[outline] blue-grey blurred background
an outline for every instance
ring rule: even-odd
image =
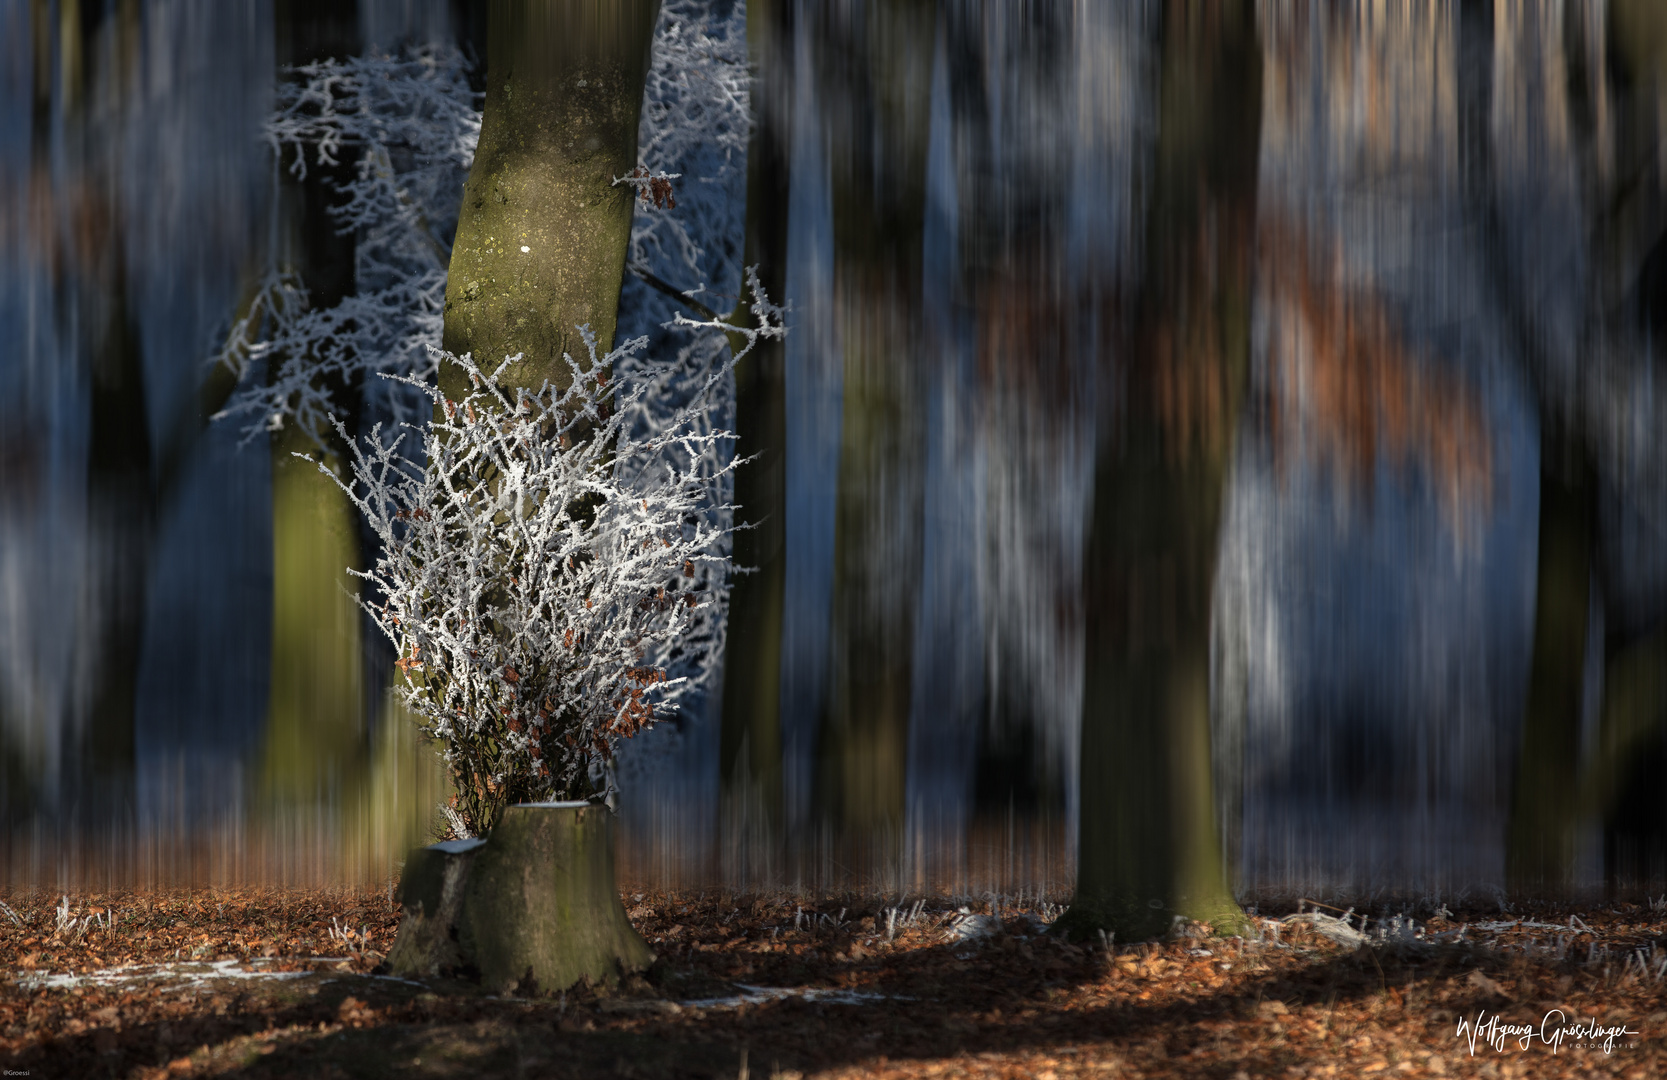
[[[622,755],[624,872],[640,882],[1068,893],[1084,828],[1127,809],[1138,774],[1201,762],[1221,859],[1240,894],[1490,896],[1507,887],[1660,888],[1667,875],[1667,451],[1659,434],[1667,407],[1667,10],[1649,0],[1168,3],[776,0],[774,69],[754,87],[754,114],[770,128],[791,327],[786,345],[780,644],[745,662],[777,681],[775,712],[724,732],[722,681]],[[286,473],[288,444],[207,419],[231,389],[209,363],[265,268],[292,255],[352,289],[353,245],[326,217],[329,187],[282,174],[262,133],[284,65],[432,42],[484,56],[485,5],[404,0],[0,0],[0,852],[9,884],[383,879],[430,827],[444,781],[386,692],[393,657],[354,608],[342,570],[369,557],[346,504]],[[704,281],[715,295],[738,294],[747,166],[730,155],[684,177]],[[1105,716],[1190,694],[1208,730],[1130,741]],[[621,332],[655,334],[677,305],[634,279],[622,294]],[[667,5],[719,36],[744,32],[742,4]],[[1141,661],[1141,636],[1196,645],[1188,660]]]

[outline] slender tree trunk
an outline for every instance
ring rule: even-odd
[[[1604,73],[1615,92],[1616,159],[1612,172],[1622,196],[1597,203],[1610,211],[1601,229],[1592,232],[1601,242],[1608,296],[1622,296],[1619,306],[1633,345],[1658,372],[1667,360],[1667,166],[1661,154],[1661,132],[1667,121],[1667,7],[1649,0],[1610,0],[1607,31],[1612,70]],[[1667,881],[1667,800],[1661,796],[1661,780],[1667,761],[1667,614],[1658,612],[1649,625],[1630,628],[1643,637],[1611,644],[1604,681],[1605,699],[1591,762],[1582,785],[1586,811],[1602,818],[1605,885],[1611,894]]]
[[[1588,883],[1575,881],[1578,829],[1583,821],[1602,821],[1606,882],[1613,890],[1623,877],[1650,867],[1658,878],[1667,862],[1667,816],[1659,796],[1659,767],[1667,758],[1667,694],[1657,669],[1667,636],[1660,624],[1606,627],[1602,703],[1592,744],[1583,739],[1584,695],[1593,588],[1601,588],[1624,568],[1606,567],[1599,554],[1623,546],[1604,543],[1600,530],[1607,519],[1598,506],[1601,431],[1585,427],[1582,396],[1618,393],[1587,376],[1587,386],[1572,388],[1545,374],[1557,366],[1534,354],[1543,346],[1525,329],[1520,344],[1541,384],[1542,464],[1535,630],[1518,771],[1507,832],[1506,875],[1511,891],[1530,896],[1564,895]],[[1643,0],[1615,0],[1608,8],[1603,51],[1609,66],[1588,76],[1576,118],[1586,121],[1590,255],[1589,337],[1603,350],[1647,352],[1646,342],[1659,339],[1666,290],[1659,279],[1667,201],[1661,197],[1659,143],[1661,88],[1667,69],[1667,20],[1660,5]],[[1479,115],[1488,101],[1485,81],[1468,92]],[[1515,323],[1528,328],[1533,318],[1515,298]],[[1617,498],[1630,496],[1621,477],[1614,479]],[[1510,268],[1500,264],[1494,274],[1508,281]],[[1496,236],[1505,229],[1492,206]],[[1599,95],[1604,129],[1598,136]],[[1479,44],[1492,44],[1479,26]],[[1488,79],[1484,68],[1471,78]]]
[[[1513,798],[1507,846],[1507,882],[1514,893],[1539,896],[1564,894],[1572,884],[1575,830],[1579,814],[1580,734],[1589,621],[1593,544],[1593,481],[1575,441],[1548,431],[1542,441],[1538,558],[1534,639],[1518,776]]]
[[[63,799],[53,817],[88,835],[113,835],[131,819],[135,789],[135,710],[148,595],[148,574],[157,521],[143,356],[130,309],[121,210],[112,156],[98,144],[99,91],[126,92],[121,75],[87,64],[101,35],[101,14],[72,5],[32,4],[35,79],[31,139],[30,203],[38,215],[32,231],[39,265],[48,266],[62,330],[74,322],[66,357],[79,366],[89,388],[85,504],[86,561],[81,596],[66,598],[67,618],[79,637],[76,663],[86,674],[82,693],[70,695],[61,754],[68,766],[61,774],[36,777]],[[57,183],[66,164],[68,174],[84,173],[84,186]],[[55,227],[75,234],[67,251]]]
[[[1657,627],[1652,633],[1610,656],[1606,665],[1603,707],[1590,757],[1582,771],[1579,808],[1592,819],[1602,820],[1605,886],[1612,897],[1667,881],[1667,801],[1662,798],[1661,778],[1667,765],[1667,628]]]
[[[345,449],[335,432],[307,432],[290,425],[270,436],[273,524],[273,613],[268,716],[261,760],[261,794],[280,828],[297,815],[330,814],[359,786],[368,764],[362,666],[362,620],[356,604],[357,584],[346,568],[361,565],[355,512],[338,487],[295,453],[319,454],[316,435],[330,448],[326,456],[339,466]],[[329,210],[340,198],[336,185],[351,178],[354,162],[345,155],[338,166],[312,167],[304,181],[283,172],[279,193],[286,234],[275,257],[292,265],[303,281],[313,308],[328,308],[355,292],[355,236],[341,233]],[[324,58],[345,59],[359,50],[356,5],[287,0],[275,9],[279,63],[293,66]],[[361,389],[356,385],[333,385],[334,410],[353,428]]]
[[[78,810],[104,825],[129,813],[134,795],[136,704],[148,593],[149,564],[154,545],[157,516],[152,484],[151,437],[146,417],[144,376],[138,336],[127,309],[127,290],[119,247],[112,259],[116,267],[104,304],[107,318],[89,334],[95,341],[91,367],[90,440],[88,450],[88,517],[99,543],[90,571],[97,584],[96,602],[98,634],[93,695],[80,761]]]
[[[736,565],[754,572],[736,575],[731,584],[724,666],[720,758],[725,827],[747,860],[773,848],[780,834],[782,813],[781,644],[785,574],[785,475],[786,407],[785,344],[779,339],[765,339],[736,366],[736,454],[755,459],[735,470],[736,519],[751,526],[734,533],[733,557]],[[779,0],[750,0],[747,10],[749,54],[753,70],[753,126],[748,151],[745,265],[756,266],[760,282],[776,304],[785,298],[790,136],[789,6]],[[751,324],[750,298],[744,294],[731,319],[738,325]],[[744,865],[736,868],[743,877],[751,871]]]
[[[659,0],[494,0],[489,10],[486,102],[480,141],[465,189],[448,278],[443,341],[447,351],[471,354],[488,371],[509,356],[523,357],[506,372],[505,385],[536,388],[546,380],[564,388],[572,380],[563,353],[584,365],[588,356],[577,326],[589,326],[601,354],[612,348],[633,209],[634,188],[612,183],[636,166],[638,124]],[[461,372],[447,365],[440,371],[440,386],[452,400],[467,395]]]
[[[1099,454],[1089,549],[1078,883],[1063,929],[1073,934],[1104,928],[1129,941],[1163,934],[1178,915],[1228,930],[1243,920],[1228,890],[1216,822],[1210,757],[1210,618],[1224,491],[1248,366],[1250,278],[1259,141],[1261,66],[1253,4],[1196,5],[1176,2],[1165,8],[1158,142],[1147,245],[1147,272],[1137,313],[1123,407]]]
[[[821,733],[819,803],[842,862],[859,873],[893,867],[901,851],[916,611],[924,538],[925,426],[922,373],[913,335],[920,295],[925,202],[925,158],[930,108],[929,88],[938,8],[929,0],[876,0],[857,13],[825,17],[819,28],[818,82],[824,89],[834,141],[849,152],[834,165],[833,200],[835,301],[844,356],[841,447],[835,507],[834,571],[828,700]]]
[[[262,756],[264,793],[273,811],[285,816],[298,810],[323,812],[357,787],[368,765],[367,719],[364,710],[360,612],[354,599],[358,585],[346,568],[361,565],[355,512],[336,487],[309,462],[293,457],[298,452],[318,457],[318,447],[302,432],[289,428],[272,436],[273,560],[273,625],[268,720]],[[333,454],[328,457],[340,469],[342,458]]]

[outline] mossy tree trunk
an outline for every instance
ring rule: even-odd
[[[634,188],[612,182],[636,167],[638,124],[659,0],[494,0],[489,9],[485,109],[478,148],[465,188],[447,284],[443,344],[453,354],[471,353],[488,372],[510,355],[524,357],[509,369],[503,385],[537,388],[547,379],[563,388],[572,380],[563,353],[584,365],[587,354],[577,326],[588,325],[602,353],[612,347],[633,211]],[[454,400],[467,395],[461,372],[448,366],[440,371],[440,387]]]
[[[490,371],[508,357],[521,356],[500,378],[500,386],[536,389],[546,381],[565,389],[572,379],[564,353],[583,367],[589,364],[579,327],[587,325],[596,338],[599,356],[612,348],[633,212],[634,188],[612,182],[635,169],[638,126],[659,0],[494,0],[488,11],[486,91],[481,137],[465,188],[449,269],[443,328],[443,347],[456,354],[472,353],[482,368]],[[466,804],[464,819],[491,821],[506,802],[503,792],[488,789],[468,770],[454,768],[452,778]],[[470,391],[459,368],[443,364],[438,381],[448,400],[460,400]]]
[[[272,436],[273,610],[268,717],[262,756],[262,793],[277,823],[293,821],[297,813],[331,813],[356,792],[369,765],[368,725],[363,692],[362,620],[356,603],[357,583],[346,568],[361,565],[355,512],[337,487],[311,463],[294,457],[298,452],[318,457],[318,448],[304,432],[289,428]],[[326,458],[340,469],[342,457],[335,452]]]
[[[724,666],[720,756],[725,826],[737,851],[748,861],[773,849],[780,834],[782,810],[781,645],[785,575],[785,482],[786,404],[785,345],[780,339],[764,339],[735,367],[737,455],[755,459],[735,470],[736,519],[751,526],[734,533],[733,562],[754,572],[736,575],[731,584]],[[786,64],[791,45],[790,6],[780,0],[750,0],[747,10],[748,45],[753,74],[753,127],[748,148],[745,265],[757,267],[759,280],[776,304],[785,298],[789,164],[790,73]],[[737,325],[751,325],[750,297],[743,295],[731,319]],[[753,870],[742,864],[731,868],[744,878]]]
[[[1253,4],[1171,4],[1165,9],[1158,136],[1147,240],[1147,270],[1126,355],[1126,399],[1098,453],[1089,549],[1078,883],[1062,929],[1074,934],[1107,929],[1126,941],[1163,935],[1179,915],[1229,931],[1243,920],[1228,888],[1215,816],[1210,751],[1210,617],[1225,485],[1248,365],[1250,278],[1259,143],[1261,64]]]
[[[284,828],[317,815],[331,816],[355,795],[369,766],[368,720],[363,693],[362,618],[354,600],[358,585],[345,568],[361,565],[356,514],[343,493],[311,463],[297,459],[294,454],[320,455],[315,437],[325,440],[327,458],[339,468],[346,449],[334,431],[307,432],[290,425],[270,436],[273,527],[273,605],[268,716],[261,760],[261,796],[274,823]],[[314,308],[330,308],[355,291],[355,236],[341,233],[329,209],[340,200],[339,186],[353,177],[354,162],[345,155],[337,166],[313,166],[304,181],[282,172],[279,194],[286,231],[274,257],[299,273]],[[287,0],[274,11],[280,63],[296,66],[321,58],[346,58],[359,50],[356,4],[325,5],[316,0]],[[360,385],[330,385],[335,411],[353,431],[360,411]]]
[[[829,685],[820,739],[819,809],[841,862],[861,874],[891,871],[901,853],[913,669],[915,616],[924,546],[925,405],[923,372],[914,334],[921,292],[930,85],[938,10],[932,0],[875,0],[860,15],[823,12],[814,33],[818,46],[816,77],[823,94],[833,145],[845,148],[832,164],[835,303],[844,358],[841,444],[836,494]]]

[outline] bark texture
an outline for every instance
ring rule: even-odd
[[[479,146],[466,186],[448,279],[443,342],[448,352],[471,353],[487,371],[506,357],[523,354],[504,384],[535,388],[547,379],[565,388],[572,378],[562,354],[584,363],[586,351],[576,326],[589,325],[603,351],[612,347],[633,209],[633,188],[612,183],[636,166],[638,122],[659,0],[495,0],[489,12],[486,101]],[[440,386],[453,400],[467,393],[461,372],[442,368]]]
[[[405,914],[388,962],[394,976],[475,975],[486,990],[530,995],[557,993],[584,981],[593,985],[617,983],[622,976],[648,968],[655,956],[630,924],[616,890],[611,813],[606,808],[588,803],[553,803],[510,806],[488,840],[437,845],[412,853],[398,894]]]
[[[398,936],[386,959],[390,970],[395,977],[433,977],[462,971],[468,965],[456,939],[465,890],[478,849],[485,841],[471,840],[438,844],[413,851],[406,861],[398,897],[403,910]]]
[[[588,355],[578,326],[589,326],[601,353],[612,348],[633,210],[634,188],[613,183],[636,168],[639,118],[659,0],[493,0],[488,13],[487,87],[481,136],[464,194],[448,277],[443,344],[453,354],[471,353],[487,371],[509,356],[522,356],[499,381],[507,387],[569,386],[573,374],[562,354],[585,365]],[[411,944],[395,951],[409,971],[455,967],[476,972],[490,990],[528,993],[561,991],[582,979],[606,983],[652,962],[652,953],[627,922],[615,888],[609,811],[586,804],[526,804],[509,807],[468,864],[436,873],[425,862],[413,869],[407,907]],[[468,394],[460,370],[447,366],[440,371],[439,386],[454,401]],[[445,883],[466,876],[455,913],[449,908]],[[456,956],[427,921],[441,917]]]

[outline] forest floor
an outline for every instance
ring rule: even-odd
[[[1667,903],[1448,912],[1413,923],[1342,921],[1286,908],[1285,919],[1255,918],[1259,940],[1209,938],[1200,926],[1166,943],[1107,948],[1061,942],[1041,925],[1057,908],[956,909],[947,899],[888,910],[875,900],[628,893],[628,914],[662,958],[648,978],[602,994],[584,990],[547,1000],[490,997],[465,984],[409,982],[373,974],[397,930],[398,912],[386,892],[250,890],[71,896],[0,894],[0,1036],[6,1077],[695,1077],[794,1080],[853,1077],[1188,1077],[1235,1080],[1257,1077],[1667,1077]],[[1591,1023],[1625,1032],[1606,1040],[1578,1030],[1555,1042],[1554,1031]]]

